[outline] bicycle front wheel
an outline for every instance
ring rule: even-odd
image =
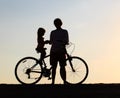
[[[87,64],[82,58],[78,57],[71,57],[71,61],[69,61],[67,58],[66,65],[67,63],[66,68],[66,82],[69,84],[82,84],[86,79],[88,75],[88,68]],[[71,67],[70,62],[72,63],[73,69]]]
[[[18,81],[23,84],[35,84],[36,83],[41,79],[42,75],[42,66],[39,64],[37,59],[33,57],[26,57],[22,59],[16,64],[15,69],[15,76]]]

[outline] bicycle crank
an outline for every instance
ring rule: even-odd
[[[28,79],[30,79],[30,75],[31,69],[30,68],[26,70],[25,74],[29,75],[28,76]]]

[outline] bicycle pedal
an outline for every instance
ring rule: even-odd
[[[28,75],[28,79],[30,79],[30,75]]]

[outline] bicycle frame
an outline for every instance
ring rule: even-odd
[[[32,69],[37,66],[38,63],[39,65],[39,59],[38,62],[35,62],[37,63],[30,68]],[[43,66],[44,64],[46,68],[46,64],[43,58]],[[47,55],[47,56],[44,57],[46,58],[50,56],[51,55]]]
[[[66,51],[66,56],[67,56],[66,60],[68,60],[70,64],[72,71],[75,72],[75,70],[74,70],[71,60],[72,62],[72,58]],[[37,66],[38,63],[39,63],[39,59],[38,62],[34,65],[29,69],[32,69]],[[41,66],[46,68],[47,66],[43,58],[43,64],[45,66]],[[50,56],[51,55],[46,55],[44,58],[46,58]],[[41,72],[34,71],[30,71],[33,72],[39,73]],[[50,71],[52,68],[53,67],[50,67]]]
[[[69,62],[73,72],[75,72],[75,68],[74,70],[73,65],[71,61],[72,61],[72,58],[67,52],[66,56],[67,54],[67,58],[66,61],[68,59]]]

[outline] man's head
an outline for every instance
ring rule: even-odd
[[[61,28],[62,24],[62,22],[60,18],[57,18],[54,20],[54,24],[57,29],[60,28]]]

